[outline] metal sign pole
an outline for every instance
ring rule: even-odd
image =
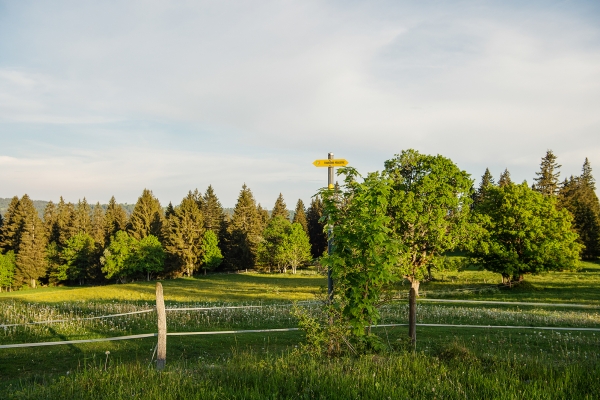
[[[331,267],[329,265],[327,274],[328,280],[327,278],[328,286],[328,301],[331,303],[333,300],[333,283]],[[334,187],[334,167],[329,165],[328,170],[328,189],[333,191]],[[332,233],[333,229],[331,223],[328,226],[328,254],[331,255],[332,253],[332,248],[333,244]],[[329,161],[334,159],[334,154],[330,152],[328,156]]]

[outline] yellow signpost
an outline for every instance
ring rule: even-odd
[[[320,160],[314,160],[313,165],[317,167],[340,167],[348,165],[348,161],[344,159],[318,159]]]

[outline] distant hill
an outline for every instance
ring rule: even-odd
[[[47,205],[50,201],[38,200],[33,200],[34,206],[40,217],[43,217],[44,210]],[[4,216],[9,204],[10,204],[11,198],[0,198],[0,214]],[[119,204],[126,212],[128,216],[132,213],[135,206],[135,204],[130,204],[124,203],[126,204]],[[107,204],[101,204],[101,206],[105,211],[108,206]],[[90,205],[93,206],[93,204]]]

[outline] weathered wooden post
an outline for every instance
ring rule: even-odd
[[[158,371],[164,369],[166,361],[166,348],[167,336],[166,313],[165,309],[163,291],[162,285],[159,281],[156,284],[156,306],[158,318],[158,333],[157,356],[157,364],[156,366]]]
[[[409,293],[409,336],[413,349],[417,348],[416,347],[416,291],[414,287],[411,287]]]

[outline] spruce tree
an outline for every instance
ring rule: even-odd
[[[573,227],[579,236],[578,241],[585,246],[582,252],[582,258],[587,259],[595,259],[600,257],[600,203],[594,189],[594,179],[592,175],[591,167],[587,158],[583,167],[582,175],[578,177],[571,177],[563,182],[558,198],[559,206],[568,210],[573,215]]]
[[[307,211],[307,222],[309,237],[311,245],[311,253],[314,259],[315,258],[321,257],[327,249],[327,239],[325,231],[325,224],[319,221],[323,215],[323,204],[320,197],[316,196],[311,200],[311,204]]]
[[[498,186],[503,187],[512,184],[512,179],[511,181],[510,173],[507,168],[505,171],[501,174],[498,182]]]
[[[289,213],[287,209],[287,207],[284,201],[282,194],[280,193],[276,201],[273,209],[271,213],[271,219],[275,218],[277,216],[281,216],[287,219],[289,219]]]
[[[47,268],[46,256],[45,252],[47,243],[45,232],[45,228],[35,208],[33,203],[26,194],[18,202],[17,212],[20,216],[21,225],[19,241],[17,245],[16,258],[16,267],[15,276],[16,280],[27,284],[34,288],[38,279],[45,276]]]
[[[219,237],[223,227],[224,215],[223,208],[214,191],[211,185],[209,185],[204,195],[201,209],[203,213],[204,219],[205,229],[213,231]]]
[[[166,246],[167,251],[178,260],[180,268],[180,272],[185,272],[187,276],[192,276],[193,272],[198,269],[201,263],[201,249],[204,230],[204,221],[202,213],[198,205],[197,197],[190,191],[186,197],[182,200],[181,204],[174,209],[174,214],[170,216],[166,224],[167,226],[165,238]]]
[[[479,187],[475,193],[474,198],[474,206],[476,206],[483,200],[486,191],[490,186],[494,186],[495,184],[493,177],[488,168],[486,168],[481,180]]]
[[[116,232],[121,231],[126,229],[127,223],[127,215],[124,209],[119,204],[118,205],[113,195],[109,202],[106,210],[104,219],[105,223],[105,242],[107,245],[110,241],[110,238],[116,234]]]
[[[256,260],[258,244],[262,239],[262,234],[260,217],[257,210],[256,202],[250,189],[244,184],[238,198],[232,217],[227,226],[227,230],[224,259],[227,268],[234,269],[241,269],[254,268]]]
[[[308,224],[307,222],[306,213],[303,201],[299,199],[296,206],[295,211],[294,217],[292,222],[295,223],[299,223],[307,234],[308,234]]]
[[[90,235],[94,240],[98,248],[102,248],[106,245],[105,227],[105,214],[103,208],[98,201],[97,204],[93,207],[91,219],[91,230]]]
[[[77,205],[75,208],[75,212],[72,216],[72,220],[73,234],[83,233],[90,234],[92,229],[91,212],[91,207],[84,196],[83,200],[79,200]]]
[[[64,247],[69,239],[75,234],[75,226],[73,225],[75,209],[73,203],[66,203],[61,195],[59,202],[57,206],[57,216],[56,221],[58,234],[58,238],[57,243],[60,248]]]
[[[257,211],[261,225],[261,232],[265,229],[269,222],[270,218],[269,214],[267,210],[262,208],[260,202],[257,206]]]
[[[154,197],[151,191],[147,189],[144,189],[142,194],[138,199],[130,218],[127,231],[137,240],[139,240],[151,234],[161,239],[162,227],[164,218],[162,208],[158,199]]]
[[[57,206],[51,201],[49,201],[45,208],[43,220],[46,231],[46,236],[49,243],[56,243],[59,241],[60,235],[58,224],[58,213]]]
[[[542,158],[540,166],[540,172],[536,172],[537,178],[534,178],[534,189],[546,196],[557,196],[559,189],[559,177],[560,173],[558,169],[562,166],[556,163],[557,157],[553,154],[552,150],[548,150],[545,156]]]
[[[2,234],[0,238],[0,246],[5,253],[12,250],[16,252],[20,239],[22,228],[22,217],[18,212],[20,200],[16,195],[11,200],[5,213]]]
[[[169,217],[175,214],[175,211],[171,201],[168,205],[166,208],[165,213],[165,220],[168,220]]]

